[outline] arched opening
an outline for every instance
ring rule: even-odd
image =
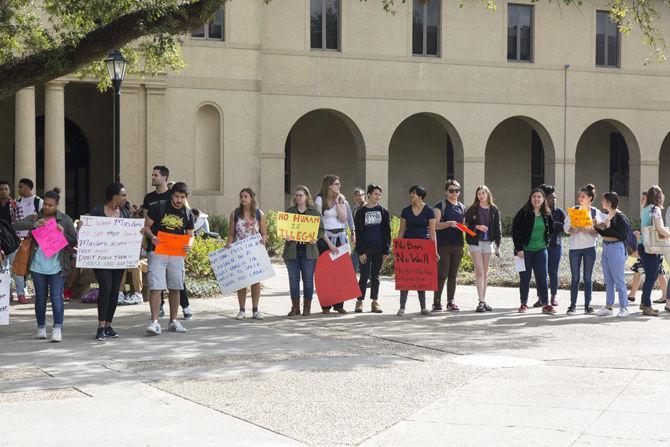
[[[596,186],[598,193],[613,191],[618,193],[620,197],[619,207],[631,217],[639,217],[640,175],[640,153],[637,141],[628,127],[618,121],[606,119],[598,121],[592,124],[582,133],[577,146],[575,161],[575,190],[577,191],[586,184],[591,183]]]
[[[219,191],[221,188],[221,181],[222,125],[221,114],[218,108],[210,104],[205,104],[198,109],[196,113],[195,126],[195,155],[194,159],[195,167],[195,189],[202,191]]]
[[[315,197],[318,194],[323,176],[330,174],[336,174],[341,178],[343,194],[349,198],[355,186],[362,185],[365,180],[365,147],[363,138],[356,124],[347,116],[341,112],[329,109],[319,109],[307,113],[297,120],[290,130],[285,143],[285,174],[284,191],[287,204],[296,185],[303,184],[309,187]]]
[[[389,149],[389,193],[387,194],[389,210],[398,215],[407,203],[408,189],[415,184],[422,184],[427,190],[428,194],[427,203],[437,203],[444,198],[444,184],[447,179],[452,178],[462,181],[463,171],[463,147],[459,134],[451,123],[441,116],[431,113],[418,113],[407,118],[398,125],[392,136]]]
[[[661,146],[659,157],[659,184],[667,196],[670,190],[670,132],[665,138]],[[668,200],[666,200],[666,205],[667,207]],[[666,221],[666,225],[668,224]],[[670,195],[669,198],[670,201]]]
[[[555,153],[553,143],[547,130],[538,122],[530,117],[518,116],[506,119],[496,126],[491,133],[487,142],[485,156],[485,182],[491,190],[497,205],[504,214],[511,215],[524,204],[531,189],[543,183],[553,184],[555,182],[554,161]],[[467,197],[468,202],[473,197]]]

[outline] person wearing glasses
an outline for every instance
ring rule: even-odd
[[[434,206],[436,225],[437,249],[439,257],[438,266],[438,287],[434,294],[432,311],[437,312],[442,311],[441,297],[445,283],[447,284],[447,299],[446,310],[455,312],[460,309],[454,301],[458,270],[463,256],[464,238],[463,232],[456,225],[462,224],[465,218],[466,208],[459,200],[461,188],[458,181],[451,179],[445,183],[445,199]]]

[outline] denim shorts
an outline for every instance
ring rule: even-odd
[[[161,290],[181,290],[184,288],[185,276],[185,268],[184,257],[158,254],[151,252],[148,254],[147,273],[148,286],[150,291]]]
[[[478,245],[469,245],[467,250],[471,253],[481,253],[488,254],[493,253],[493,244],[489,241],[480,241],[482,240],[478,241]]]

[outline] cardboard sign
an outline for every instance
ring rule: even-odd
[[[346,254],[350,254],[351,253],[349,244],[345,244],[338,247],[337,248],[337,253],[330,252],[330,256],[333,261]]]
[[[78,249],[76,261],[76,268],[98,268],[121,269],[138,267],[142,240],[143,236],[140,232],[144,226],[144,219],[130,219],[87,216],[87,218],[82,220],[82,225],[78,233]]]
[[[10,285],[11,277],[9,271],[0,266],[0,325],[8,325],[9,323],[10,292]]]
[[[317,296],[322,307],[330,306],[359,297],[361,293],[353,266],[351,256],[347,250],[345,253],[333,260],[330,255],[330,251],[322,253],[318,259],[315,270],[315,284]]]
[[[317,241],[320,218],[319,216],[314,216],[283,212],[277,212],[277,235],[281,238],[290,241],[304,242],[304,243]]]
[[[231,244],[229,249],[225,248],[209,253],[210,263],[218,282],[222,294],[229,294],[275,276],[275,273],[266,249],[262,243],[260,235],[254,235]]]
[[[185,246],[189,243],[191,236],[187,235],[178,235],[159,231],[157,235],[159,242],[156,246],[154,252],[158,254],[173,256],[185,257],[186,255]]]
[[[409,239],[394,239],[394,252],[395,290],[422,291],[433,291],[437,289],[437,263],[435,242],[431,240]]]
[[[32,230],[32,234],[44,254],[48,258],[56,254],[69,245],[63,234],[57,227],[57,223],[56,219],[49,219],[43,226]]]
[[[474,237],[476,236],[476,233],[466,226],[460,223],[456,223],[456,227],[463,232],[466,233],[471,236]]]
[[[567,211],[570,218],[570,223],[572,227],[588,227],[593,225],[589,209],[583,209],[567,208]]]

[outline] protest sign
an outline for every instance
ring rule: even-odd
[[[350,246],[349,244],[345,244],[338,247],[337,246],[337,251],[336,253],[330,252],[330,256],[332,260],[335,260],[340,257],[345,255],[346,254],[350,254]]]
[[[76,261],[76,268],[98,268],[121,269],[138,267],[142,238],[141,230],[144,226],[144,219],[129,219],[87,216],[86,219],[82,219],[82,225],[78,233],[78,249]]]
[[[154,252],[158,254],[173,256],[185,257],[186,255],[185,246],[189,243],[191,236],[187,235],[178,235],[159,231],[157,235],[159,242],[156,246]]]
[[[265,247],[261,242],[261,235],[254,235],[231,244],[230,248],[225,248],[209,253],[210,263],[218,282],[222,294],[228,294],[275,276],[275,273]]]
[[[463,232],[466,233],[471,236],[474,237],[476,236],[476,233],[472,230],[466,226],[460,223],[456,223],[456,227]]]
[[[437,263],[435,242],[431,240],[409,239],[394,239],[394,252],[395,290],[404,290],[433,291],[437,289]]]
[[[330,251],[323,252],[318,259],[315,270],[315,283],[316,291],[321,307],[329,306],[359,297],[361,293],[353,266],[351,256],[348,250],[341,255],[332,260]]]
[[[320,218],[319,216],[306,215],[293,213],[281,212],[277,212],[277,235],[281,238],[289,241],[306,242],[313,242],[317,240]]]
[[[593,225],[589,209],[585,209],[567,208],[567,211],[570,218],[570,223],[572,227],[588,227]]]
[[[10,292],[10,285],[11,277],[9,271],[0,266],[0,325],[8,325],[9,323]]]
[[[49,219],[44,225],[33,230],[32,229],[32,234],[44,254],[47,258],[52,256],[68,245],[68,243],[63,234],[57,227],[56,219]]]

